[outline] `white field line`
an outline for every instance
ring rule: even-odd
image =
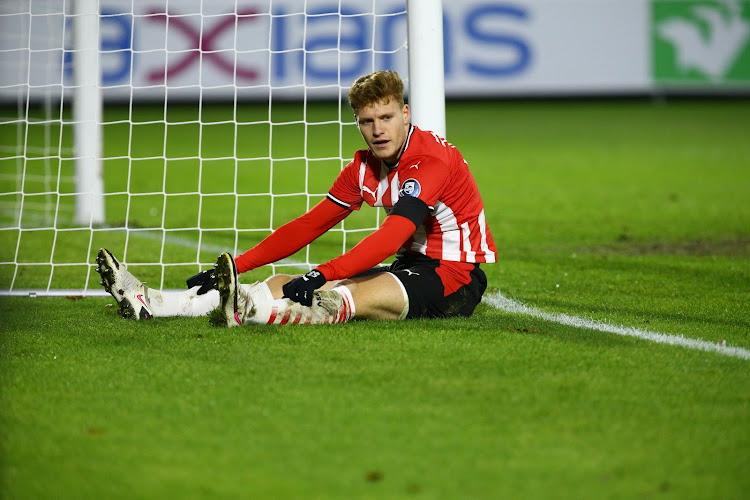
[[[569,326],[634,337],[659,343],[680,346],[686,348],[718,353],[727,356],[750,360],[750,350],[738,347],[734,347],[723,344],[685,337],[681,335],[672,335],[602,322],[561,313],[549,313],[534,307],[527,306],[517,301],[505,297],[498,291],[497,293],[486,295],[482,301],[497,309],[512,313],[526,315],[552,322]]]
[[[26,296],[31,297],[54,296],[110,296],[107,292],[100,288],[94,288],[78,289],[74,288],[66,289],[37,289],[15,288],[12,290],[0,289],[0,297],[7,296]],[[166,235],[163,239],[167,245],[193,249],[198,246],[198,242],[185,237]],[[318,264],[313,263],[309,264],[286,258],[273,263],[277,266],[288,267],[302,269],[311,269]],[[130,236],[131,238],[155,241],[161,241],[162,237],[151,232],[133,231]],[[225,251],[230,250],[223,246],[204,242],[200,245],[203,251],[210,251],[218,255]],[[184,291],[181,289],[166,289],[162,291],[173,291],[173,292]],[[93,269],[96,263],[88,263]],[[115,257],[122,258],[119,255]]]
[[[534,307],[530,307],[512,299],[504,297],[501,292],[484,296],[483,301],[492,307],[508,312],[526,315],[569,326],[635,337],[660,343],[717,353],[750,361],[750,350],[702,340],[689,338],[679,335],[671,335],[603,322],[572,316],[562,313],[548,313]],[[195,241],[185,238],[167,235],[165,239],[168,244],[185,247],[193,247],[197,245]],[[217,245],[202,243],[203,250],[212,250],[219,255],[225,249]],[[20,290],[14,294],[8,295],[29,295],[36,296],[37,290]],[[162,239],[151,236],[147,233],[135,232],[130,235],[147,239]],[[282,259],[279,263],[308,267],[303,263],[296,262],[290,259]],[[102,290],[89,290],[87,295],[109,295]],[[62,295],[76,295],[78,290],[62,290]]]

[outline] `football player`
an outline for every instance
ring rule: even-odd
[[[457,148],[436,134],[411,125],[409,105],[405,104],[403,82],[395,71],[385,70],[362,76],[351,86],[348,96],[360,132],[368,148],[356,152],[352,161],[342,170],[325,198],[306,213],[280,227],[257,245],[235,258],[223,252],[214,267],[188,279],[188,292],[172,294],[150,290],[126,271],[109,251],[101,249],[97,261],[103,284],[119,303],[122,316],[141,318],[172,315],[199,316],[213,310],[213,322],[220,325],[341,323],[355,317],[376,320],[462,316],[471,316],[487,286],[486,277],[479,264],[496,262],[496,248],[486,220],[483,203],[467,163]],[[300,276],[277,274],[258,284],[240,285],[237,275],[293,255],[365,204],[384,208],[387,215],[382,225],[347,252]],[[378,264],[396,253],[396,261],[383,267]]]

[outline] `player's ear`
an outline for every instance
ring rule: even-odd
[[[408,104],[404,104],[403,109],[404,122],[407,124],[410,122],[410,110]]]

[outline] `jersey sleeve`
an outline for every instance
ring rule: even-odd
[[[417,228],[412,221],[404,216],[392,214],[386,217],[380,228],[362,240],[349,251],[317,267],[324,275],[328,281],[332,280],[349,278],[361,272],[371,269],[395,253]]]
[[[234,259],[239,274],[279,260],[295,253],[327,231],[350,214],[351,210],[343,208],[328,199],[324,199],[303,215],[281,226],[258,244]]]
[[[364,168],[365,159],[362,151],[358,151],[355,155],[354,160],[347,165],[341,172],[335,181],[332,187],[327,194],[327,198],[334,203],[347,210],[359,210],[363,202],[359,180],[360,170]]]

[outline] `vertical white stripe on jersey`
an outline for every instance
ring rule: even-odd
[[[359,184],[360,192],[363,193],[364,180],[367,167],[366,161],[362,161],[360,164],[359,169]],[[363,199],[364,198],[364,194],[362,194]]]
[[[484,252],[485,258],[485,262],[490,263],[494,263],[496,260],[495,253],[490,250],[487,244],[487,235],[485,214],[483,208],[477,218],[481,236],[480,248]]]
[[[373,206],[382,207],[383,203],[382,199],[384,195],[388,190],[389,185],[388,178],[389,170],[387,166],[381,161],[380,175],[380,179],[377,191],[376,201]]]
[[[427,240],[426,231],[424,225],[420,225],[417,229],[412,236],[412,244],[410,248],[412,250],[427,256]]]
[[[398,172],[397,171],[391,181],[391,201],[392,205],[396,206],[395,205],[399,199],[399,190],[400,184]]]
[[[435,216],[443,234],[442,237],[442,260],[460,261],[461,253],[461,237],[459,227],[454,212],[446,205],[438,200],[435,207]]]
[[[461,226],[462,235],[463,241],[463,247],[466,254],[466,261],[470,263],[476,262],[475,256],[475,252],[472,250],[470,238],[471,231],[468,222],[464,222]]]

